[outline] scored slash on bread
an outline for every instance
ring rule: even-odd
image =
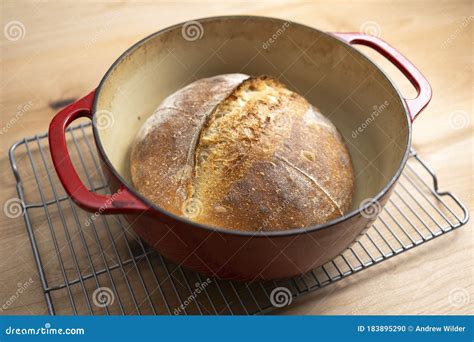
[[[354,178],[350,156],[342,139],[334,125],[300,95],[288,89],[280,82],[267,76],[251,77],[241,74],[227,74],[199,80],[169,96],[146,122],[138,134],[132,147],[131,160],[131,174],[134,187],[156,205],[179,216],[184,216],[194,221],[220,228],[253,231],[279,230],[309,226],[329,221],[342,215],[351,208],[354,185]]]

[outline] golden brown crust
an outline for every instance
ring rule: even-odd
[[[152,116],[148,118],[138,133],[132,146],[130,162],[132,181],[137,190],[154,203],[178,215],[182,215],[181,208],[186,196],[185,189],[192,166],[190,155],[194,149],[195,141],[207,117],[217,104],[224,99],[248,76],[240,74],[218,76],[197,81],[179,90],[165,99]]]
[[[131,163],[132,180],[137,190],[159,206],[177,215],[185,216],[195,221],[217,227],[250,231],[267,230],[278,230],[309,226],[329,221],[351,209],[354,179],[350,157],[341,137],[333,125],[301,96],[289,90],[281,83],[265,76],[253,78],[239,74],[218,76],[197,81],[165,100],[141,130],[132,148]],[[179,101],[178,105],[169,103]]]

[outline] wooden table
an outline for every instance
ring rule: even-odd
[[[128,47],[143,37],[166,26],[196,18],[224,14],[250,14],[285,18],[328,31],[358,31],[365,28],[379,30],[382,37],[403,52],[428,78],[433,88],[433,101],[414,123],[413,146],[437,172],[442,188],[454,191],[469,208],[473,207],[473,171],[472,88],[473,84],[472,55],[472,3],[468,1],[443,2],[435,1],[374,2],[304,1],[261,2],[251,1],[234,4],[228,1],[216,2],[211,1],[164,3],[142,2],[138,4],[105,2],[95,3],[34,1],[28,2],[3,0],[1,4],[2,29],[13,21],[21,22],[20,35],[1,36],[1,125],[4,129],[0,133],[0,203],[17,196],[7,154],[8,148],[14,141],[46,130],[58,103],[81,97],[95,87],[112,62]],[[468,223],[466,227],[305,297],[283,312],[290,314],[474,314],[473,249],[474,245],[472,223]],[[34,280],[31,286],[3,311],[9,314],[46,314],[43,295],[22,218],[10,219],[2,214],[0,221],[0,304],[4,304],[15,293],[18,283],[30,278]],[[393,77],[405,94],[415,94],[407,80],[387,62],[364,48]],[[449,304],[448,297],[452,288],[462,288],[471,299],[459,308]]]

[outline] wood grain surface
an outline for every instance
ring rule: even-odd
[[[249,14],[285,18],[327,31],[354,31],[367,30],[378,34],[408,57],[427,77],[433,87],[433,99],[428,107],[415,122],[413,132],[413,146],[437,173],[441,189],[453,191],[471,210],[473,206],[473,63],[473,6],[471,1],[272,1],[224,1],[142,2],[16,1],[1,0],[0,77],[0,117],[0,201],[2,208],[9,199],[17,197],[15,182],[8,160],[8,150],[11,144],[23,137],[46,131],[49,123],[59,107],[84,95],[96,86],[110,65],[128,47],[145,36],[170,25],[201,17],[228,14]],[[474,314],[474,238],[471,221],[465,227],[339,282],[301,298],[281,314]],[[0,220],[0,314],[47,314],[45,302],[24,223],[22,218],[8,218],[2,210]],[[387,62],[368,49],[362,49],[392,76],[404,94],[411,96],[415,93],[407,80]],[[15,300],[11,300],[20,285],[31,279],[31,283]],[[461,291],[461,303],[449,299],[453,291]],[[59,297],[58,302],[65,302],[66,292],[58,292]],[[35,186],[34,180],[28,180],[26,188]],[[36,210],[31,216],[41,218],[42,213]]]

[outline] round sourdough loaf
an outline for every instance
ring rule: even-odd
[[[341,216],[351,209],[354,186],[353,170],[349,153],[339,133],[333,124],[301,96],[285,87],[282,83],[266,76],[252,77],[242,74],[227,74],[195,81],[166,98],[152,116],[148,118],[137,135],[132,147],[130,165],[134,188],[155,204],[172,213],[203,224],[228,229],[251,231],[267,231],[306,227],[326,222]]]

